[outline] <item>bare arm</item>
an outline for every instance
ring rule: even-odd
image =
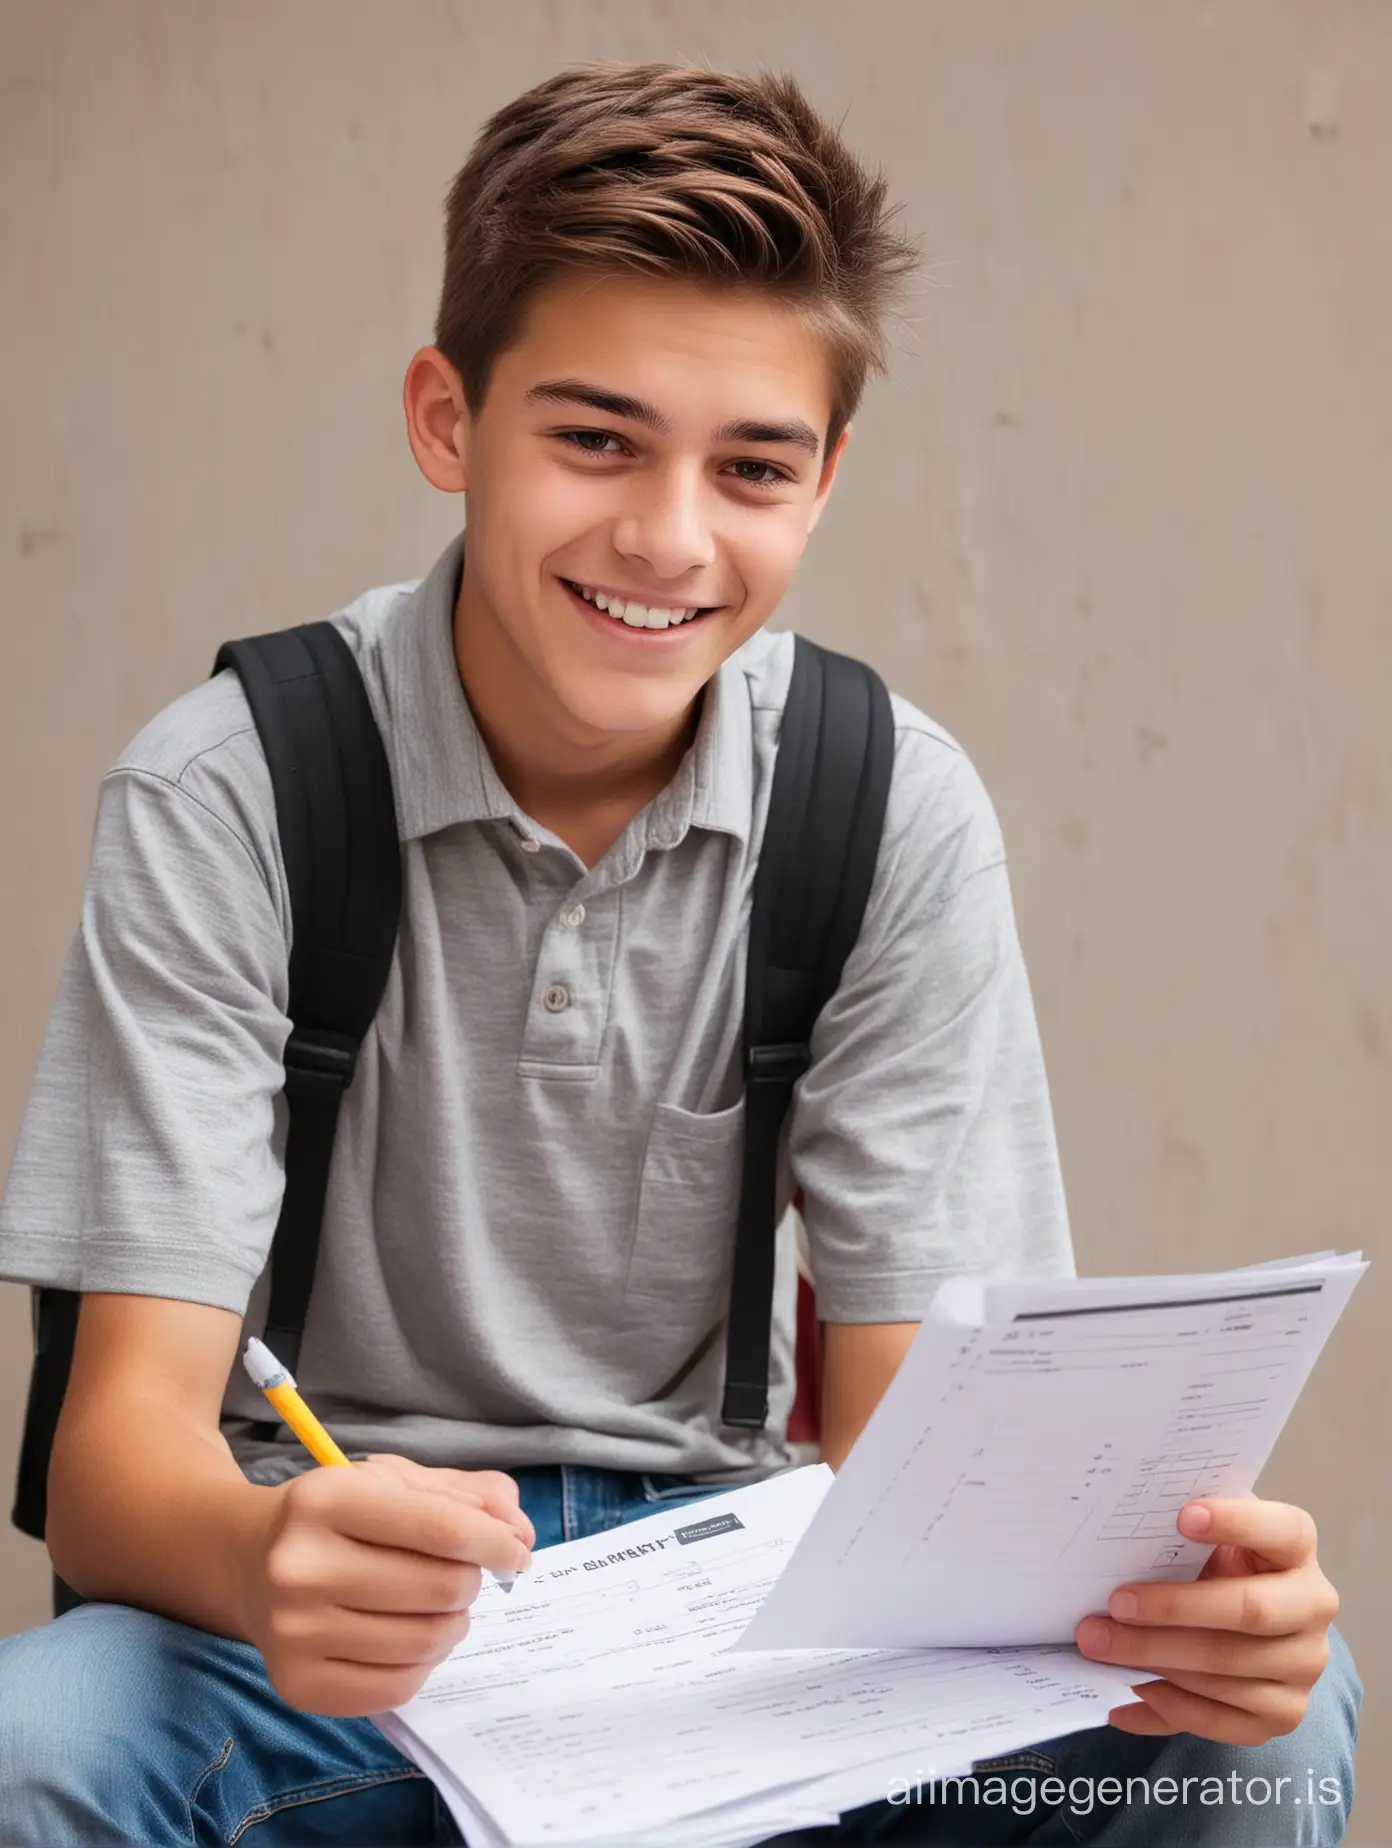
[[[86,1597],[139,1605],[224,1636],[247,1637],[243,1561],[272,1518],[278,1491],[248,1484],[218,1429],[222,1397],[238,1348],[241,1318],[223,1309],[151,1297],[114,1294],[83,1297],[72,1371],[54,1446],[49,1482],[48,1548],[58,1574]]]
[[[138,1605],[211,1632],[247,1640],[262,1652],[272,1683],[290,1704],[320,1713],[353,1717],[400,1705],[465,1635],[483,1570],[525,1570],[535,1536],[512,1480],[498,1472],[430,1468],[386,1455],[346,1468],[313,1468],[274,1489],[248,1484],[219,1431],[220,1406],[239,1340],[241,1319],[226,1311],[150,1297],[96,1294],[83,1300],[70,1383],[50,1466],[48,1544],[58,1574],[86,1596]]]
[[[824,1324],[821,1424],[821,1456],[835,1471],[841,1465],[894,1376],[919,1328],[917,1323],[863,1324]]]

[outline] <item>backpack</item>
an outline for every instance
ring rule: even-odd
[[[288,1117],[284,1193],[272,1247],[266,1341],[283,1365],[295,1371],[312,1288],[339,1108],[388,978],[402,901],[400,848],[389,763],[354,656],[335,625],[324,621],[223,644],[213,672],[231,666],[240,678],[269,766],[293,918],[288,1010],[292,1025],[283,1056]],[[797,637],[762,850],[752,892],[744,1014],[745,1140],[729,1313],[722,1422],[733,1428],[760,1429],[766,1420],[775,1248],[778,1139],[797,1080],[808,1067],[812,1025],[835,989],[860,927],[875,868],[893,762],[894,732],[888,692],[872,668]],[[41,1286],[33,1291],[35,1348],[12,1519],[21,1532],[44,1538],[49,1455],[71,1363],[80,1293]],[[81,1600],[56,1580],[58,1611]],[[278,1429],[273,1421],[253,1427],[266,1436]]]

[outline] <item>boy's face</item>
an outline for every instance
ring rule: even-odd
[[[537,296],[519,341],[498,358],[481,412],[471,419],[459,396],[443,408],[466,497],[468,538],[459,619],[491,631],[485,656],[513,682],[508,691],[579,743],[602,734],[659,733],[680,720],[720,663],[767,620],[782,598],[826,499],[845,438],[829,460],[822,452],[831,406],[830,368],[821,342],[780,305],[758,292],[716,293],[682,281],[576,277],[557,278]],[[643,627],[587,601],[581,589],[645,605]],[[651,611],[703,613],[654,627]]]

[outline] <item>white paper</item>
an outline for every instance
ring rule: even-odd
[[[1359,1257],[1319,1256],[1200,1276],[995,1284],[955,1282],[941,1288],[909,1353],[784,1570],[736,1646],[740,1650],[1014,1644],[1071,1640],[1077,1623],[1124,1581],[1194,1578],[1212,1549],[1178,1533],[1177,1512],[1192,1497],[1249,1494],[1329,1333],[1366,1267]]]
[[[740,1848],[765,1842],[783,1832],[837,1822],[840,1811],[827,1807],[825,1800],[815,1805],[799,1790],[793,1799],[778,1791],[763,1798],[702,1810],[698,1815],[664,1824],[660,1848]],[[514,1848],[511,1839],[477,1801],[465,1783],[393,1714],[380,1715],[377,1722],[390,1740],[427,1772],[445,1800],[469,1848]],[[652,1837],[645,1832],[629,1833],[621,1816],[615,1815],[613,1831],[606,1837],[606,1848],[653,1848]]]
[[[509,1597],[487,1586],[477,1600],[471,1634],[412,1701],[380,1722],[395,1744],[435,1777],[458,1818],[491,1842],[531,1845],[662,1840],[678,1847],[752,1841],[887,1795],[891,1775],[928,1779],[1045,1738],[1103,1722],[1109,1708],[1126,1700],[1136,1673],[1088,1662],[1071,1647],[993,1651],[827,1651],[750,1655],[725,1652],[768,1593],[833,1480],[824,1464],[665,1512],[588,1539],[540,1551]]]

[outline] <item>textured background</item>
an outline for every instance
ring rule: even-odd
[[[866,656],[967,744],[1001,810],[1052,1079],[1081,1267],[1094,1272],[1232,1264],[1329,1244],[1381,1251],[1392,1068],[1389,686],[1392,682],[1392,196],[1392,9],[1385,1],[915,0],[862,4],[456,4],[354,0],[4,0],[0,5],[0,313],[3,317],[0,585],[0,1161],[11,1143],[77,906],[99,774],[148,715],[204,674],[223,636],[324,615],[367,585],[419,574],[434,558],[457,513],[418,478],[400,429],[399,377],[433,315],[443,190],[486,113],[563,63],[593,55],[787,67],[890,179],[933,263],[888,383],[871,390],[829,510],[780,619]],[[1262,1487],[1312,1508],[1369,1690],[1353,1843],[1392,1839],[1392,1775],[1374,1749],[1392,1710],[1385,1544],[1391,1512],[1387,1279],[1375,1266],[1302,1401]],[[0,1477],[9,1476],[28,1361],[25,1295],[0,1287]],[[47,1576],[39,1547],[0,1531],[0,1632],[43,1617]]]

